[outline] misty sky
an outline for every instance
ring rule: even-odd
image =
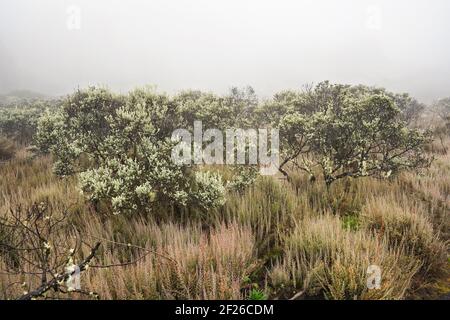
[[[99,84],[121,92],[145,84],[155,84],[162,90],[171,92],[189,88],[215,91],[223,94],[231,86],[252,85],[260,96],[268,96],[278,90],[299,87],[304,84],[328,79],[335,82],[383,86],[394,91],[406,91],[426,102],[439,97],[450,96],[450,1],[446,0],[352,0],[281,0],[273,1],[251,0],[120,0],[0,0],[0,94],[15,89],[27,89],[53,95],[69,93],[78,87]]]

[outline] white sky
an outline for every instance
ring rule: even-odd
[[[190,88],[224,92],[231,86],[252,85],[261,96],[268,96],[280,89],[299,88],[302,84],[327,80],[345,83],[359,83],[382,86],[395,91],[406,91],[424,101],[450,95],[450,1],[446,0],[272,0],[146,0],[0,0],[0,93],[15,89],[28,89],[50,94],[62,94],[90,84],[106,85],[115,90],[124,91],[139,85],[154,84],[169,92]],[[77,8],[81,11],[78,20]]]

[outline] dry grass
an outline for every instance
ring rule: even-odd
[[[14,142],[11,140],[4,137],[0,136],[0,161],[5,161],[9,160],[14,157],[16,151],[16,147]]]
[[[149,239],[145,247],[150,248],[162,255],[150,254],[133,265],[119,268],[99,269],[91,268],[85,280],[85,285],[105,299],[238,299],[244,298],[241,289],[246,278],[252,270],[254,240],[250,230],[235,225],[223,225],[211,231],[209,235],[202,232],[200,226],[183,227],[171,224],[160,227],[155,224],[149,224],[146,228],[145,234]],[[104,254],[101,259],[102,265],[119,264],[124,262],[116,254],[113,245]],[[128,258],[135,259],[143,253],[129,253]]]
[[[393,250],[389,249],[384,239],[361,231],[354,232],[343,228],[341,219],[334,216],[326,215],[315,219],[308,218],[300,222],[293,232],[286,239],[285,256],[280,262],[276,263],[269,276],[273,284],[284,296],[293,295],[298,291],[302,291],[308,296],[322,295],[330,299],[400,299],[404,297],[420,265],[417,261],[406,256],[401,244]],[[377,290],[369,290],[366,285],[367,277],[367,268],[371,265],[380,266],[382,273],[381,289]]]
[[[442,274],[447,266],[446,258],[448,249],[445,243],[442,242],[438,231],[435,230],[430,220],[424,213],[424,209],[419,205],[412,205],[405,200],[401,202],[402,206],[396,204],[396,200],[391,197],[383,198],[371,198],[363,209],[363,227],[369,231],[386,237],[390,248],[394,249],[402,245],[408,254],[415,257],[422,265],[422,273],[430,277]]]
[[[48,202],[53,211],[62,211],[64,207],[73,206],[83,206],[84,201],[76,188],[76,179],[63,180],[57,177],[52,174],[52,163],[50,157],[39,157],[35,159],[31,159],[24,150],[19,151],[21,156],[11,161],[0,166],[0,212],[5,212],[20,205],[26,207],[34,203]]]
[[[231,222],[234,221],[242,225],[249,226],[252,230],[256,237],[257,248],[260,256],[270,253],[271,249],[276,249],[280,243],[280,236],[289,232],[293,225],[295,220],[301,216],[304,211],[304,204],[301,198],[296,197],[291,188],[282,184],[272,177],[262,177],[241,196],[236,194],[231,196],[223,209],[212,213],[213,220],[212,224],[219,224],[223,221]]]

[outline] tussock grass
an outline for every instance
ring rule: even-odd
[[[388,242],[389,247],[394,249],[400,246],[404,247],[405,252],[417,259],[422,265],[421,272],[430,276],[441,275],[447,266],[447,247],[445,243],[441,241],[440,235],[434,228],[428,217],[423,212],[423,208],[409,204],[404,200],[402,206],[397,205],[394,199],[388,197],[386,198],[371,198],[363,209],[363,227],[370,232],[375,232],[386,237]]]
[[[338,216],[325,215],[316,219],[308,218],[298,223],[292,234],[286,237],[285,257],[276,264],[270,274],[272,284],[286,297],[300,291],[309,296],[322,296],[329,299],[400,299],[405,296],[413,278],[420,266],[418,262],[407,257],[404,253],[404,249],[401,245],[393,250],[389,249],[384,239],[379,239],[371,234],[360,231],[355,232],[344,229]],[[368,290],[367,285],[367,268],[371,265],[380,266],[382,273],[381,289],[377,290]]]

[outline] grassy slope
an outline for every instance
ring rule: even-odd
[[[437,157],[431,169],[423,174],[405,173],[389,182],[370,179],[346,180],[335,183],[329,195],[321,183],[313,183],[300,173],[293,173],[294,184],[290,185],[277,177],[264,177],[242,195],[231,195],[224,208],[211,212],[176,212],[164,207],[153,216],[111,216],[106,213],[99,215],[92,212],[77,190],[75,179],[61,180],[51,174],[51,158],[28,159],[26,152],[19,152],[15,160],[0,165],[0,211],[2,215],[18,205],[26,206],[35,202],[48,201],[55,213],[69,206],[72,221],[82,232],[87,242],[93,243],[98,238],[150,248],[159,254],[148,254],[135,264],[109,269],[92,268],[82,276],[82,286],[106,299],[237,298],[246,298],[253,287],[263,290],[272,298],[283,298],[313,296],[332,298],[431,298],[450,291],[446,242],[449,238],[450,182],[450,153],[445,154],[437,143],[431,150]],[[139,249],[106,241],[95,264],[117,264],[140,257],[142,253]],[[383,274],[382,291],[368,291],[365,286],[367,264],[381,264]],[[11,298],[21,293],[21,286],[6,287],[11,282],[39,281],[30,277],[24,279],[0,274],[0,298]],[[68,242],[73,235],[67,234]],[[1,270],[5,261],[0,261]]]

